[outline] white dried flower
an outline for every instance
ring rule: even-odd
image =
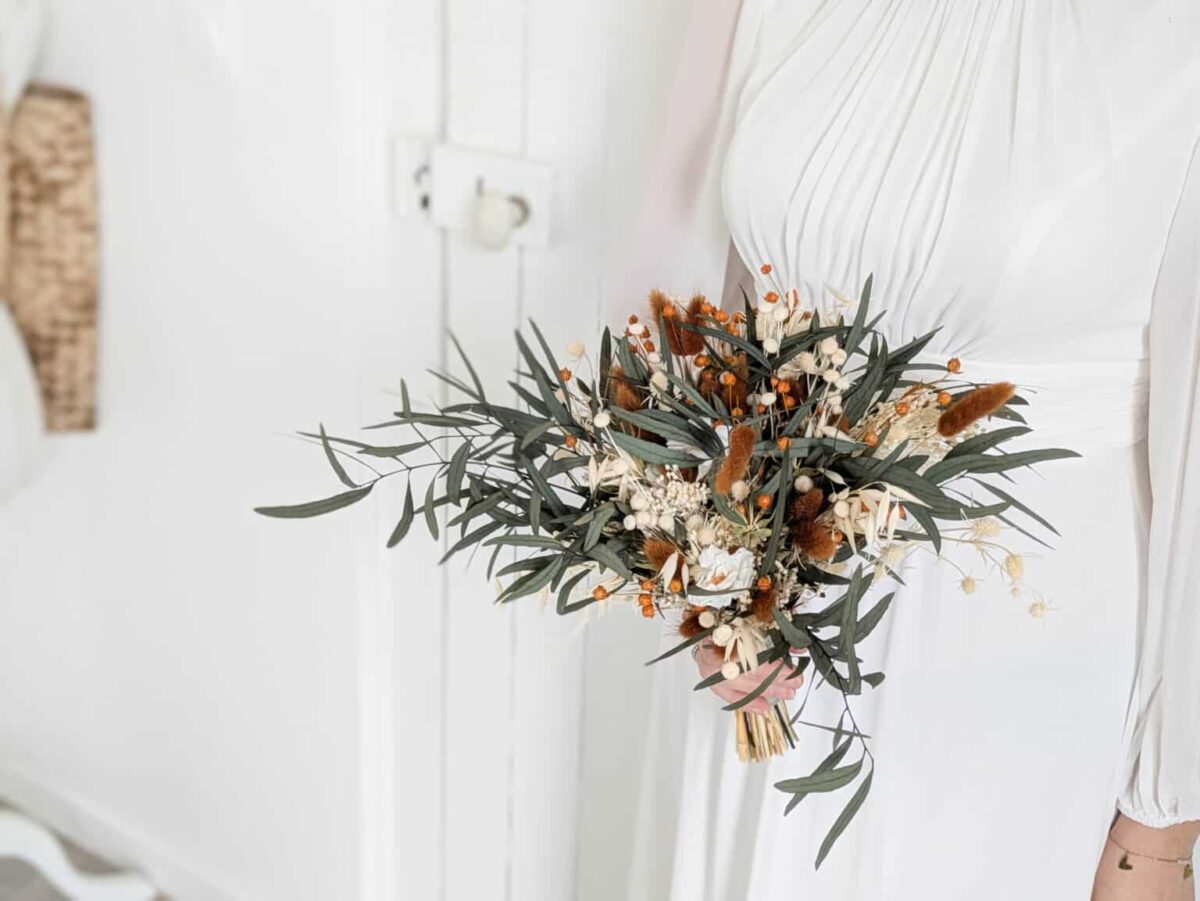
[[[674,517],[669,514],[663,513],[658,520],[658,527],[664,531],[673,531],[675,522]]]
[[[727,624],[723,624],[716,628],[712,636],[714,644],[721,647],[725,646],[733,637],[733,629]]]
[[[1046,602],[1041,600],[1037,600],[1031,604],[1028,610],[1029,615],[1036,619],[1042,619],[1046,616],[1050,609]]]
[[[814,356],[811,352],[805,351],[800,354],[797,358],[797,363],[803,372],[809,374],[815,374],[818,370]]]
[[[652,364],[660,364],[662,361],[662,356],[657,352],[647,353],[647,360]]]
[[[647,510],[642,510],[637,513],[635,517],[637,525],[642,528],[646,528],[650,526],[653,521],[652,515]]]
[[[835,367],[831,367],[822,372],[822,377],[827,383],[832,384],[837,383],[840,377],[840,373]]]
[[[766,353],[771,354],[779,353],[780,343],[778,339],[773,337],[769,337],[763,340],[763,348]]]
[[[834,336],[830,336],[823,339],[819,342],[818,348],[823,355],[830,356],[840,348],[837,340]]]
[[[743,480],[738,480],[733,483],[730,488],[730,493],[735,501],[743,501],[748,497],[750,489],[748,484]]]
[[[573,358],[579,358],[583,356],[585,352],[585,345],[581,342],[574,342],[569,344],[567,350],[569,356]]]
[[[636,494],[631,497],[629,502],[631,507],[634,511],[643,511],[647,509],[649,505],[649,500],[644,494]]]
[[[698,620],[700,627],[707,629],[712,628],[716,622],[716,618],[712,611],[706,610],[699,615]]]
[[[894,569],[901,565],[905,558],[905,550],[903,546],[899,544],[887,544],[880,552],[879,557],[881,562],[889,568]]]
[[[959,584],[963,593],[969,595],[974,593],[977,587],[976,580],[969,575],[962,578]]]
[[[650,380],[652,387],[661,392],[667,391],[670,385],[669,377],[663,372],[659,371],[654,373]]]
[[[835,365],[840,367],[847,361],[848,356],[845,350],[839,348],[830,355],[830,361]]]
[[[626,530],[631,531],[635,530],[638,525],[637,518],[633,513],[625,517],[623,521],[623,525]]]
[[[836,388],[840,391],[846,391],[851,385],[851,379],[847,376],[843,375],[834,383]]]
[[[994,537],[1002,531],[1002,527],[997,519],[990,517],[986,517],[977,520],[972,524],[971,531],[972,538],[976,540],[982,540]]]
[[[794,487],[796,491],[802,494],[806,494],[812,490],[814,486],[814,481],[809,475],[799,475],[794,482]]]
[[[840,519],[848,518],[850,514],[850,506],[848,502],[844,500],[838,500],[833,507],[834,515]]]
[[[790,311],[787,306],[777,304],[773,306],[772,313],[772,317],[776,322],[783,323],[790,317]]]
[[[721,671],[723,677],[727,680],[732,680],[737,678],[740,674],[740,668],[735,661],[730,661],[723,664]]]
[[[612,423],[611,415],[605,411],[600,411],[595,417],[593,421],[594,427],[600,429],[608,428]]]
[[[711,545],[702,551],[698,559],[698,569],[694,571],[695,584],[699,588],[709,592],[722,592],[702,595],[694,599],[697,604],[713,608],[722,608],[743,596],[753,581],[755,573],[755,557],[752,551],[740,547],[732,553]]]
[[[773,392],[767,392],[760,396],[759,401],[762,404],[766,406],[771,406],[775,404],[777,400],[777,395]]]
[[[694,531],[700,528],[704,523],[704,518],[699,513],[693,514],[686,520],[686,528],[691,531]]]
[[[712,544],[716,539],[716,532],[711,526],[704,526],[698,530],[696,537],[697,543],[702,546],[707,546]]]

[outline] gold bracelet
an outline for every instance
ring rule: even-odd
[[[1182,865],[1184,869],[1183,878],[1187,880],[1193,876],[1193,866],[1190,858],[1177,859],[1163,858],[1131,851],[1119,843],[1110,833],[1107,839],[1124,853],[1118,864],[1118,868],[1122,870],[1134,870],[1129,860],[1130,856],[1156,862],[1178,865]]]

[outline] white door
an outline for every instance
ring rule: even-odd
[[[363,787],[369,824],[385,845],[367,843],[365,864],[378,897],[488,901],[622,897],[621,875],[629,858],[648,677],[640,664],[658,636],[632,616],[613,615],[597,626],[559,617],[536,597],[500,609],[481,562],[468,566],[462,556],[438,572],[429,567],[437,548],[415,537],[383,560],[379,609],[364,618],[364,736],[368,750]],[[396,220],[399,294],[379,321],[403,335],[394,355],[379,354],[378,383],[395,384],[400,359],[454,364],[443,329],[454,331],[492,391],[504,397],[517,360],[512,332],[533,317],[562,356],[571,341],[595,344],[609,255],[608,230],[636,204],[635,181],[664,102],[672,48],[681,35],[682,0],[650,5],[628,0],[405,0],[378,52],[388,54],[397,93],[394,133],[549,163],[556,173],[551,247],[484,253],[460,235],[441,233],[417,217]],[[619,724],[590,717],[587,709],[623,712]],[[414,395],[437,396],[437,383],[416,379]],[[378,526],[400,509],[396,496]]]

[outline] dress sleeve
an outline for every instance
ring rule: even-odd
[[[1200,144],[1193,148],[1191,164],[1171,228],[1154,295],[1150,327],[1150,385],[1148,457],[1152,504],[1140,656],[1128,727],[1129,750],[1118,808],[1131,819],[1156,828],[1200,818]]]
[[[727,145],[732,135],[737,105],[754,53],[762,0],[694,0],[677,75],[671,92],[662,139],[638,204],[639,214],[604,294],[604,318],[610,323],[633,311],[640,311],[650,290],[657,288],[674,295],[701,293],[716,301],[722,297],[727,278],[735,282],[739,273],[729,271],[728,262],[738,260],[731,252],[730,235],[722,204],[722,173]]]

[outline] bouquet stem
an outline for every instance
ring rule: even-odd
[[[735,713],[735,731],[738,756],[742,762],[762,762],[774,756],[780,756],[795,747],[796,739],[786,703],[781,701],[774,706],[768,714],[762,715],[740,710]]]

